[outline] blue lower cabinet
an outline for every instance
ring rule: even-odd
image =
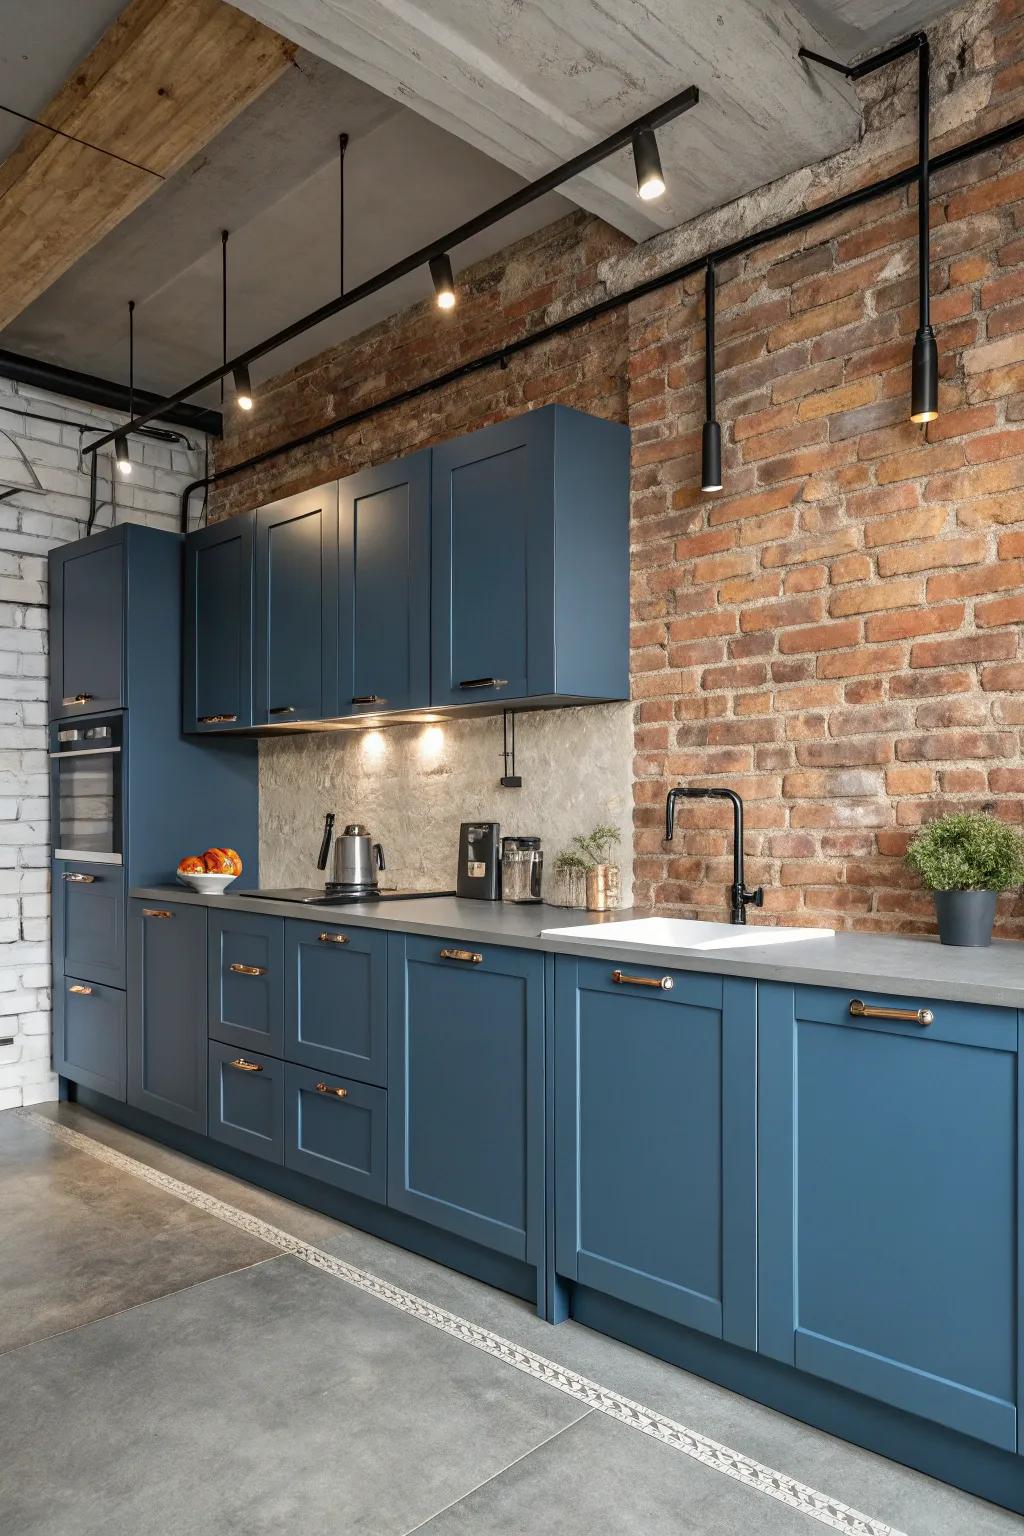
[[[122,1102],[126,1099],[126,1024],[125,993],[121,990],[70,976],[56,976],[54,984],[54,1066],[56,1071],[70,1080]]]
[[[118,865],[84,861],[72,862],[60,860],[53,864],[53,886],[54,950],[57,963],[66,973],[118,988],[125,987],[125,885],[123,868]]]
[[[777,1360],[1004,1449],[1017,1450],[1023,1379],[1018,1319],[1023,1313],[1020,1248],[1022,1076],[1017,1013],[1007,1009],[764,982],[761,986],[760,1057],[759,1350]]]
[[[389,937],[389,1001],[390,1029],[388,1205],[506,1255],[537,1265],[542,1261],[544,1210],[544,956],[485,943],[472,948],[442,939],[393,935]]]
[[[290,919],[285,923],[285,960],[284,1052],[285,1058],[321,1071],[338,1073],[364,1082],[384,1086],[387,1080],[387,936],[386,932]]]
[[[753,982],[631,965],[625,971],[612,962],[559,956],[556,962],[555,1085],[555,1265],[560,1276],[691,1328],[752,1348],[755,1340],[756,1212],[756,994]]]
[[[207,1127],[207,911],[204,906],[133,899],[130,904],[128,946],[127,1102],[202,1135]]]
[[[212,1038],[248,1051],[259,1051],[278,1056],[283,1055],[284,1027],[284,919],[259,914],[211,909],[209,916],[209,1033]]]
[[[281,1061],[249,1052],[243,1053],[214,1041],[209,1041],[209,1136],[269,1161],[284,1162],[284,1111],[285,1067]]]
[[[287,1063],[285,1070],[285,1166],[373,1201],[384,1202],[386,1195],[387,1132],[387,1094],[381,1089]]]

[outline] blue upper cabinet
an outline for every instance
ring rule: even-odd
[[[338,482],[261,507],[257,515],[256,556],[256,597],[253,724],[294,724],[334,715],[338,688]]]
[[[429,937],[389,935],[388,1203],[394,1208],[534,1267],[541,1263],[544,1221],[544,956],[487,944],[471,948]]]
[[[120,709],[125,705],[125,528],[120,528],[52,550],[48,558],[51,639],[50,718],[61,718]]]
[[[756,987],[751,981],[680,972],[666,974],[649,965],[630,965],[625,972],[609,961],[558,956],[556,963],[555,1081],[555,1267],[559,1276],[687,1326],[752,1349],[755,1339],[756,1210]]]
[[[1019,1177],[1021,1080],[1017,1014],[1013,1010],[861,993],[867,1007],[908,1012],[912,1018],[850,1017],[851,992],[764,982],[760,987],[759,1350],[804,1371],[1007,1450],[1017,1450],[1022,1387]],[[933,1022],[920,1024],[913,1016],[921,1006],[933,1012]]]
[[[252,725],[252,633],[254,560],[256,513],[250,512],[196,531],[186,540],[183,717],[186,732],[213,732]]]
[[[339,696],[337,714],[341,717],[426,706],[430,699],[430,454],[428,450],[391,464],[369,469],[339,482],[340,580]]]
[[[629,499],[629,429],[561,406],[550,406],[434,448],[432,480],[432,704],[498,704],[528,699],[540,702],[628,698]]]

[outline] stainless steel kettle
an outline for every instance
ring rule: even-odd
[[[347,889],[372,891],[377,889],[377,872],[386,869],[382,844],[373,841],[367,829],[359,823],[348,824],[335,841],[334,885]],[[328,813],[317,868],[325,869],[333,828],[333,813]]]

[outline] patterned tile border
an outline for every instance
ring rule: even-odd
[[[128,1175],[135,1177],[398,1309],[569,1396],[582,1405],[642,1433],[761,1494],[767,1495],[848,1536],[905,1536],[901,1532],[799,1482],[584,1377],[575,1372],[367,1272],[244,1211],[45,1116],[27,1109],[16,1112],[57,1139]]]

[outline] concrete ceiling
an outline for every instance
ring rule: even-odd
[[[32,117],[40,114],[78,63],[88,54],[123,7],[123,0],[36,0],[3,0],[3,25],[0,29],[0,103]],[[8,156],[22,136],[26,126],[14,116],[0,111],[0,162]]]

